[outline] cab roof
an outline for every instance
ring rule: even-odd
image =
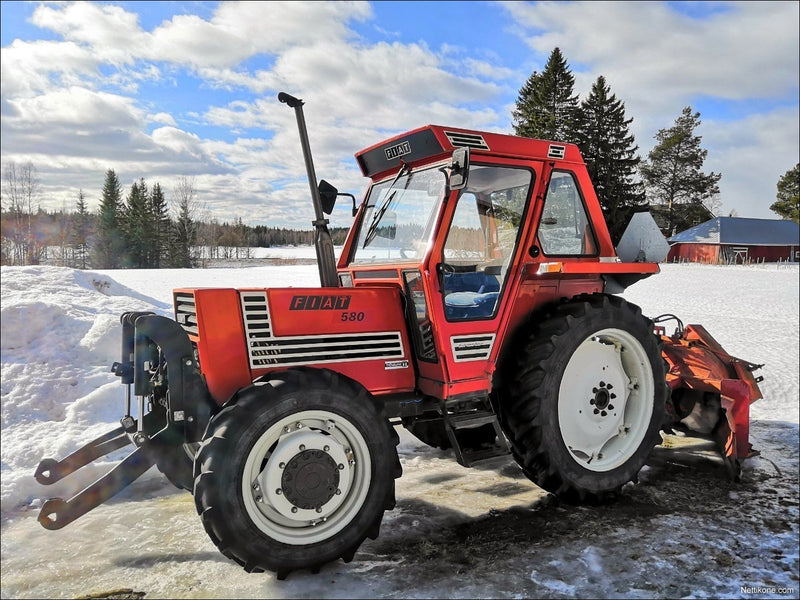
[[[355,156],[363,174],[368,177],[375,179],[394,170],[404,162],[409,164],[428,159],[439,155],[448,156],[458,147],[469,147],[472,154],[498,155],[516,158],[577,163],[584,163],[579,150],[575,144],[533,139],[502,134],[435,125],[427,125],[422,127],[396,136],[358,152]]]

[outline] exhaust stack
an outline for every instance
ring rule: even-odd
[[[315,212],[315,219],[312,223],[315,228],[314,242],[317,258],[321,287],[339,287],[333,243],[327,225],[329,220],[324,218],[319,190],[317,184],[303,111],[303,101],[284,92],[278,94],[279,101],[286,104],[295,110],[298,127],[311,194]]]

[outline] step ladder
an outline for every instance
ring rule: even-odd
[[[465,407],[463,402],[459,403],[456,409],[449,402],[444,404],[443,417],[445,429],[455,453],[456,458],[459,464],[468,467],[479,461],[510,454],[510,447],[489,401],[485,399],[474,405]],[[485,444],[480,448],[471,448],[464,442],[465,432],[487,425],[492,425],[496,436],[494,444]]]

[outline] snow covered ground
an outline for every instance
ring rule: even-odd
[[[687,323],[702,323],[730,353],[764,365],[763,400],[753,405],[751,439],[763,455],[747,461],[742,484],[731,483],[709,445],[671,437],[655,451],[638,484],[626,486],[621,501],[606,507],[564,507],[527,480],[511,459],[497,458],[470,470],[458,466],[451,452],[430,449],[402,430],[399,450],[405,475],[397,482],[398,507],[385,516],[380,538],[365,543],[351,564],[333,563],[316,575],[301,571],[280,582],[271,574],[248,575],[217,552],[200,525],[190,494],[175,491],[154,468],[114,499],[58,532],[45,531],[36,521],[40,496],[70,496],[112,465],[103,460],[46,489],[31,477],[41,457],[61,457],[116,425],[122,410],[122,388],[107,368],[119,356],[119,312],[145,309],[170,316],[172,287],[316,286],[318,273],[314,264],[229,269],[85,272],[53,267],[2,267],[2,315],[2,597],[69,597],[124,588],[148,593],[146,597],[668,597],[798,597],[798,354],[798,267],[663,265],[662,273],[634,285],[624,295],[651,316],[674,312]],[[292,251],[278,250],[281,258],[291,258]]]

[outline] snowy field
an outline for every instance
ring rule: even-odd
[[[219,553],[204,532],[189,494],[174,490],[154,468],[118,496],[62,530],[49,532],[36,522],[40,497],[70,496],[111,466],[103,460],[46,489],[31,476],[41,457],[63,457],[92,438],[116,426],[123,409],[123,389],[108,368],[119,356],[119,313],[129,310],[150,310],[170,317],[172,287],[316,286],[318,277],[314,264],[230,269],[138,271],[82,271],[52,267],[2,267],[2,576],[0,594],[3,598],[73,597],[124,588],[146,593],[146,598],[419,597],[526,597],[769,598],[798,597],[798,354],[798,267],[664,265],[661,274],[635,284],[624,295],[651,316],[674,312],[686,323],[702,323],[730,353],[764,365],[763,399],[752,406],[751,441],[763,454],[746,462],[742,484],[731,483],[710,446],[670,437],[654,452],[637,485],[628,485],[618,503],[604,507],[565,507],[528,481],[510,458],[496,458],[470,470],[457,465],[451,451],[430,449],[402,430],[399,450],[404,474],[397,484],[398,507],[385,515],[380,538],[365,543],[350,564],[332,563],[316,575],[301,571],[280,582],[271,574],[247,574]],[[291,258],[293,251],[277,249],[276,257]]]

